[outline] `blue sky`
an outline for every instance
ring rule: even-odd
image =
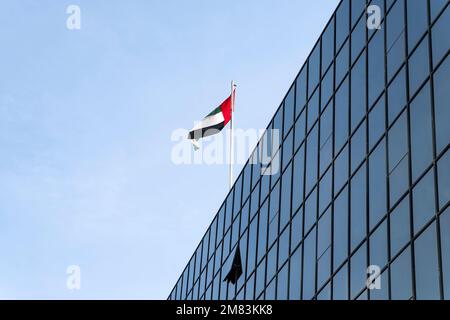
[[[284,0],[208,1],[88,0],[58,1],[5,0],[1,3],[0,20],[0,299],[54,298],[67,299],[166,299],[227,193],[227,169],[226,165],[204,166],[175,165],[171,159],[171,133],[178,128],[188,129],[227,96],[231,79],[238,82],[236,128],[265,128],[313,46],[339,0]],[[66,7],[76,3],[81,9],[81,30],[71,31],[66,28]],[[66,267],[79,264],[81,271],[81,290],[66,289]]]

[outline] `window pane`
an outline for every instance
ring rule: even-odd
[[[366,277],[367,266],[366,257],[366,243],[364,243],[352,257],[351,260],[350,271],[351,269],[351,298],[355,298],[358,294],[365,287]]]
[[[349,41],[348,39],[345,43],[345,44],[341,50],[338,54],[336,60],[336,88],[339,85],[349,69]]]
[[[304,147],[302,146],[299,151],[296,155],[294,159],[294,166],[293,189],[293,200],[292,208],[294,213],[303,202],[303,192],[304,178],[303,180],[304,174]]]
[[[308,232],[309,230],[316,221],[317,219],[317,189],[314,189],[314,190],[309,196],[305,203],[305,232]]]
[[[366,234],[366,176],[365,165],[363,165],[358,171],[351,181],[351,246],[352,250],[362,241]]]
[[[432,134],[431,111],[430,101],[429,84],[427,84],[420,92],[418,96],[413,101],[410,106],[411,110],[411,141],[412,163],[413,181],[415,181],[418,177],[432,161]]]
[[[346,78],[342,85],[338,90],[336,94],[335,101],[335,150],[337,151],[341,149],[341,148],[347,140],[349,135],[348,127],[349,123],[349,105],[348,94],[349,90],[348,85],[348,78]]]
[[[380,28],[372,39],[369,44],[368,72],[369,100],[369,106],[372,106],[376,99],[379,95],[384,87],[384,73],[385,67],[384,56],[384,30]]]
[[[277,300],[287,300],[287,296],[288,290],[287,291],[288,285],[288,264],[286,264],[281,270],[278,275],[277,278]]]
[[[350,10],[349,5],[349,1],[347,0],[343,0],[345,1],[342,1],[336,13],[336,45],[338,49],[342,44],[345,39],[348,35],[349,31],[349,24],[350,20],[349,13]]]
[[[307,127],[308,132],[312,127],[317,119],[319,114],[319,90],[316,90],[312,98],[309,100],[308,105],[308,110]]]
[[[303,67],[296,81],[296,117],[300,114],[303,109],[304,105],[305,105],[307,100],[306,95],[306,72],[307,68]]]
[[[345,188],[335,201],[334,206],[334,239],[333,243],[334,247],[334,271],[341,264],[348,255],[348,221],[349,217],[348,202],[348,195],[347,188]]]
[[[405,68],[403,67],[401,71],[396,76],[393,81],[388,88],[388,114],[389,124],[391,124],[404,107],[406,104],[406,85]]]
[[[318,126],[315,126],[308,137],[306,153],[306,190],[307,194],[310,191],[317,181],[318,157],[318,129],[317,131]]]
[[[302,143],[305,137],[306,127],[306,111],[304,111],[297,120],[295,126],[295,137],[294,141],[295,147],[294,145],[294,150],[298,149]]]
[[[441,210],[445,206],[450,199],[450,151],[447,151],[445,155],[439,160],[438,165],[438,173],[439,193],[439,201]]]
[[[292,227],[291,234],[291,252],[295,249],[302,239],[302,230],[303,224],[302,220],[303,216],[303,209],[301,208],[294,216],[292,220],[292,224],[291,229]]]
[[[366,74],[365,70],[366,66],[366,61],[364,53],[360,57],[354,66],[351,71],[351,131],[353,131],[356,126],[360,121],[363,117],[366,111]]]
[[[386,265],[388,258],[387,228],[387,224],[386,219],[375,231],[370,238],[370,265],[376,265],[382,268]]]
[[[433,53],[432,51],[433,58],[433,62],[434,66],[438,66],[437,65],[448,51],[450,44],[450,32],[448,27],[450,23],[450,10],[448,6],[433,27],[432,31]],[[432,3],[438,1],[431,1]]]
[[[450,142],[450,126],[448,123],[448,119],[450,119],[450,110],[449,106],[450,96],[450,82],[447,77],[450,73],[450,59],[447,59],[439,68],[434,75],[434,89],[435,111],[436,138],[437,150],[438,155]],[[450,12],[450,9],[446,10]]]
[[[385,100],[383,96],[377,103],[370,113],[369,116],[369,150],[371,150],[375,144],[380,138],[385,131]]]
[[[301,274],[301,247],[299,247],[291,257],[290,262],[290,273],[289,278],[290,276],[289,283],[290,283],[289,290],[289,299],[292,300],[299,300],[300,298]]]
[[[348,269],[347,264],[345,264],[334,277],[333,282],[333,300],[348,300]]]
[[[404,41],[404,1],[397,1],[387,16],[387,22],[386,26],[387,30],[387,62],[388,80],[390,80],[395,73],[403,62],[405,54],[404,47],[405,42]]]
[[[288,227],[287,229],[286,227],[280,236],[279,241],[278,265],[281,266],[287,259],[289,255],[289,244],[290,232],[290,228]]]
[[[430,1],[431,12],[431,16],[432,20],[434,20],[438,14],[439,14],[446,4],[448,4],[448,0],[433,0],[435,1]]]
[[[282,166],[282,170],[284,170],[291,159],[292,158],[293,150],[293,131],[291,131],[288,136],[285,140],[283,144],[283,149],[282,154],[283,152],[282,159],[283,164]]]
[[[409,201],[409,197],[407,197],[392,211],[390,218],[390,234],[391,256],[395,256],[399,252],[401,248],[406,245],[410,238],[410,216]]]
[[[312,93],[316,87],[319,81],[320,69],[320,42],[318,42],[312,51],[312,52],[308,60],[308,96],[311,96]]]
[[[428,37],[425,37],[421,42],[418,48],[414,52],[409,61],[409,78],[410,92],[410,96],[413,96],[414,94],[429,75],[429,65],[428,42]]]
[[[323,213],[323,212],[331,201],[332,183],[332,174],[331,169],[327,171],[327,172],[322,178],[319,185],[319,215]]]
[[[386,184],[386,165],[385,142],[384,138],[381,143],[377,147],[377,148],[371,155],[369,159],[369,204],[370,226],[370,230],[374,227],[386,213],[387,209],[386,201],[387,197]]]
[[[267,231],[268,217],[268,209],[267,202],[265,202],[260,212],[259,222],[258,245],[258,261],[261,259],[266,252]]]
[[[364,121],[354,134],[351,139],[351,172],[353,173],[357,168],[360,163],[365,159],[366,151],[366,124]]]
[[[436,233],[436,226],[434,222],[415,242],[415,253],[416,291],[417,299],[421,300],[426,299],[440,299],[439,288],[439,273],[437,252]]]
[[[323,110],[329,101],[333,93],[333,88],[334,80],[333,73],[334,75],[333,68],[330,68],[324,77],[321,84],[321,110]]]
[[[351,54],[352,58],[351,62],[353,63],[356,59],[364,47],[366,42],[366,20],[364,15],[359,21],[355,29],[353,30],[351,40],[351,49],[352,53]],[[355,2],[363,2],[361,1],[352,1],[352,3]]]
[[[280,217],[280,230],[287,224],[290,219],[291,209],[291,185],[292,171],[292,167],[291,164],[283,174],[282,179],[281,202]]]
[[[415,234],[434,216],[435,212],[435,204],[434,181],[434,177],[433,170],[430,170],[418,183],[413,190],[413,198],[414,228]]]
[[[339,193],[338,192],[348,180],[349,175],[348,166],[349,168],[348,161],[348,144],[338,156],[335,162],[335,167],[334,178],[335,180],[334,185],[335,189],[335,193]]]
[[[284,128],[283,133],[284,131],[284,137],[286,136],[290,128],[292,127],[294,118],[294,103],[295,85],[293,85],[290,90],[284,102]]]
[[[330,64],[333,58],[334,54],[334,21],[332,18],[330,22],[324,32],[322,38],[322,72],[323,74]]]
[[[333,127],[333,108],[332,103],[326,108],[320,119],[320,176],[327,169],[332,160],[332,155],[333,149],[332,151],[333,144],[332,146],[333,141],[332,137]]]
[[[446,300],[450,299],[450,207],[440,216],[440,226],[441,244],[442,266],[443,277],[444,291],[444,297]]]
[[[394,300],[409,300],[412,296],[412,289],[411,266],[411,260],[410,247],[408,247],[399,257],[395,259],[391,266],[391,298]]]
[[[413,49],[415,45],[426,30],[427,26],[427,1],[407,1],[407,16],[408,26],[407,24],[408,32],[408,45],[409,53]]]
[[[408,188],[408,160],[407,153],[408,149],[407,130],[407,123],[406,112],[404,112],[397,120],[388,132],[389,144],[389,168],[390,190],[390,201],[392,207]]]
[[[316,233],[314,228],[309,234],[305,240],[304,249],[304,259],[303,263],[304,267],[303,280],[303,300],[308,300],[312,299],[315,293],[315,279],[316,245]]]

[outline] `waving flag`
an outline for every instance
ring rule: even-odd
[[[234,95],[235,95],[235,91],[233,88],[233,93],[218,107],[211,112],[190,131],[188,135],[188,139],[190,139],[194,146],[196,150],[199,148],[198,143],[197,143],[199,139],[213,135],[219,133],[227,124],[231,120],[232,116]]]

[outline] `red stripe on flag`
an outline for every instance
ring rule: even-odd
[[[220,106],[224,119],[224,127],[231,119],[232,114],[231,105],[231,94]],[[234,95],[234,92],[233,93]]]

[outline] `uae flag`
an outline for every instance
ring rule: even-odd
[[[188,135],[188,139],[192,142],[196,151],[199,147],[198,142],[199,139],[213,135],[219,133],[227,124],[231,120],[235,91],[233,88],[233,94],[228,97],[220,106],[216,108],[211,112],[190,131]]]

